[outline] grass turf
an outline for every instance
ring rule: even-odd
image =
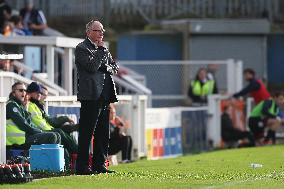
[[[118,189],[137,188],[157,189],[162,188],[200,188],[204,189],[219,188],[284,188],[284,145],[273,146],[219,151],[194,155],[185,156],[177,158],[152,161],[143,160],[130,164],[124,164],[110,168],[118,172],[115,174],[104,174],[88,176],[69,176],[36,180],[30,183],[15,185],[1,185],[0,189],[12,188],[31,189],[29,188],[40,189],[67,189],[76,188],[80,189],[99,188],[114,188]],[[251,168],[250,163],[258,163],[263,165],[263,168]]]

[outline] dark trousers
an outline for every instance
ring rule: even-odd
[[[43,144],[60,144],[61,142],[61,138],[60,134],[59,134],[55,132],[42,132],[44,133],[40,133],[28,136],[27,138],[26,136],[26,144],[27,146]]]
[[[51,131],[54,132],[59,133],[61,137],[61,144],[65,145],[64,146],[64,148],[66,148],[69,153],[70,154],[77,153],[77,146],[76,141],[70,136],[71,135],[65,132],[60,128],[55,128]]]
[[[226,132],[222,134],[222,138],[225,142],[229,141],[231,142],[233,141],[237,141],[241,139],[247,139],[249,142],[248,146],[255,146],[255,142],[254,139],[253,134],[247,131],[241,131],[236,129],[232,132],[233,131],[229,132]]]
[[[79,126],[78,149],[78,155],[76,165],[76,170],[79,171],[86,169],[88,166],[89,152],[89,148],[92,136],[94,133],[93,157],[93,167],[105,165],[104,164],[108,154],[109,132],[109,104],[102,100],[97,101],[87,100],[85,101],[81,101],[80,118],[79,122],[80,128]]]
[[[132,142],[132,138],[129,136],[120,136],[118,137],[110,138],[109,147],[109,154],[112,155],[113,155],[119,152],[120,150],[122,153],[122,160],[131,160]]]

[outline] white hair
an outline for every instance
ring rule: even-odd
[[[86,32],[89,32],[92,27],[94,24],[95,23],[100,22],[98,20],[94,19],[92,20],[86,24]]]

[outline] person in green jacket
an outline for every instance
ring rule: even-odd
[[[27,149],[34,144],[59,144],[61,141],[61,137],[58,133],[52,132],[46,132],[42,130],[32,123],[30,114],[25,110],[24,101],[26,93],[26,87],[24,83],[20,82],[16,82],[12,87],[12,91],[10,94],[9,99],[6,105],[6,143],[7,147],[19,147]]]
[[[254,107],[249,117],[249,127],[250,129],[253,133],[256,140],[260,143],[264,144],[268,144],[270,143],[275,144],[276,140],[275,131],[282,123],[282,119],[279,116],[279,106],[283,105],[284,103],[284,93],[280,92],[282,93],[277,93],[275,94],[273,99],[270,99],[262,101]],[[265,135],[264,137],[266,129],[267,131],[266,137]],[[263,142],[261,140],[264,138]]]
[[[32,82],[27,88],[27,93],[29,97],[29,99],[27,105],[27,109],[30,114],[31,114],[32,122],[39,128],[45,131],[52,131],[60,134],[62,143],[64,147],[68,152],[68,157],[70,153],[71,154],[77,153],[77,145],[75,141],[69,134],[64,132],[62,129],[53,127],[49,122],[45,119],[43,111],[39,108],[40,104],[39,99],[40,101],[41,95],[41,88],[39,84],[35,82]]]
[[[43,116],[47,121],[49,124],[56,128],[61,128],[64,132],[69,133],[71,133],[75,131],[78,131],[79,127],[79,124],[75,124],[74,121],[67,116],[61,116],[53,117],[49,115],[46,113],[44,105],[45,105],[45,102],[44,102],[48,95],[48,90],[44,85],[40,85],[41,89],[41,94],[40,103],[37,104],[38,106],[41,110],[43,114]]]

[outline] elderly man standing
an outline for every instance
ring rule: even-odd
[[[109,173],[114,172],[105,168],[105,161],[108,155],[109,135],[109,104],[117,101],[115,86],[112,75],[117,73],[118,69],[117,64],[113,61],[112,57],[103,40],[105,30],[100,22],[96,20],[91,20],[86,26],[86,38],[84,41],[77,45],[75,52],[75,62],[78,72],[78,91],[77,98],[81,103],[79,127],[78,152],[78,157],[76,165],[76,173],[79,175],[83,175],[95,173]],[[91,138],[94,133],[93,165],[92,165],[91,170],[88,165],[89,149]]]

